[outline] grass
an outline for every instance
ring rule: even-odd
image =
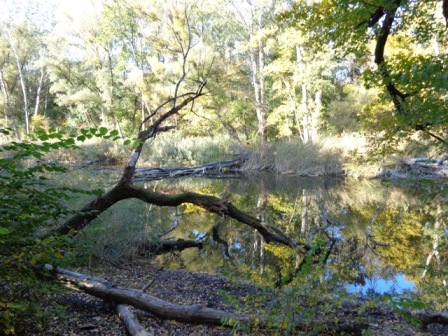
[[[163,134],[147,141],[140,158],[139,165],[150,166],[180,166],[199,165],[207,163],[228,160],[238,155],[241,151],[240,147],[229,139],[225,137],[202,137],[200,138],[191,136],[183,137],[175,132],[170,134]],[[120,140],[113,142],[109,140],[94,138],[78,144],[79,149],[66,150],[66,149],[55,151],[48,155],[46,159],[62,162],[77,163],[84,163],[91,162],[103,164],[121,164],[126,162],[132,150],[132,146],[125,146]]]
[[[239,144],[224,136],[206,137],[185,136],[178,132],[160,134],[146,143],[140,158],[139,165],[157,167],[192,166],[232,159],[243,153],[251,153],[245,163],[243,170],[267,170],[282,174],[292,174],[304,176],[344,176],[356,178],[368,178],[376,176],[385,168],[393,171],[399,164],[399,157],[390,156],[381,160],[372,160],[369,151],[369,144],[365,136],[354,133],[337,136],[327,136],[314,143],[303,144],[299,139],[286,139],[261,144],[257,143],[247,146]],[[124,146],[121,140],[113,142],[109,140],[94,138],[78,144],[79,148],[74,150],[60,149],[47,155],[44,159],[65,163],[96,163],[122,166],[127,160],[132,150],[132,146]]]
[[[163,134],[149,141],[143,151],[141,158],[141,164],[147,166],[157,166],[198,165],[232,159],[243,151],[241,146],[228,138],[223,136],[207,137],[201,137],[183,136],[179,133],[173,133],[169,134]]]
[[[347,135],[327,137],[315,143],[309,143],[305,144],[298,140],[283,140],[273,143],[268,143],[254,146],[251,157],[247,161],[244,168],[250,170],[268,170],[283,174],[295,174],[305,176],[348,176],[357,178],[374,176],[380,171],[380,165],[377,163],[368,162],[367,145],[365,138],[361,135],[345,134]]]

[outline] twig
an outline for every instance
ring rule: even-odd
[[[141,292],[146,292],[146,290],[152,286],[154,282],[158,279],[161,273],[160,272],[161,271],[163,271],[163,266],[158,269],[158,273],[159,272],[157,275],[151,282],[144,286],[141,290]]]

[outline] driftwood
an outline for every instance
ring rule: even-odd
[[[247,326],[257,326],[263,328],[266,326],[260,316],[254,316],[249,314],[228,312],[198,305],[180,305],[166,301],[145,293],[141,290],[124,288],[115,285],[102,278],[90,276],[60,268],[55,268],[50,265],[45,265],[45,269],[49,271],[53,276],[68,287],[80,290],[93,296],[106,300],[114,305],[119,316],[125,325],[129,333],[134,336],[146,336],[151,335],[142,326],[131,310],[131,306],[150,313],[160,318],[176,320],[182,322],[209,324],[232,327],[236,322]],[[353,335],[362,335],[364,331],[368,328],[368,324],[355,322],[351,323],[344,322],[338,323],[325,323],[317,321],[316,323],[298,325],[296,329],[306,329],[310,327],[319,327],[334,334],[338,334],[343,332]],[[277,322],[281,322],[281,316]]]
[[[424,158],[406,159],[401,161],[407,167],[411,168],[412,172],[422,174],[438,176],[448,176],[448,165],[444,163],[448,162],[447,161],[447,157],[443,157],[443,158],[439,160],[435,160]]]
[[[131,336],[154,336],[154,335],[146,331],[142,325],[139,322],[137,318],[133,313],[130,306],[119,304],[114,306],[115,307],[117,314],[122,321]]]
[[[147,244],[143,244],[139,246],[139,250],[140,254],[144,255],[148,253],[148,254],[153,255],[158,255],[171,252],[182,251],[188,248],[194,248],[203,249],[203,242],[194,240],[190,240],[178,239],[176,240],[172,239],[168,239],[163,241]]]
[[[150,313],[158,317],[165,319],[171,319],[184,322],[197,323],[202,323],[218,325],[225,325],[235,321],[245,324],[255,324],[256,319],[250,315],[227,312],[197,305],[179,305],[166,301],[145,293],[140,290],[119,287],[114,285],[106,280],[101,278],[90,276],[60,268],[54,268],[50,265],[45,265],[45,269],[51,272],[52,275],[67,286],[73,288],[84,291],[86,293],[105,300],[111,301],[119,305],[129,305]]]
[[[133,180],[134,182],[143,181],[156,180],[166,178],[176,178],[189,176],[212,177],[218,178],[223,177],[229,178],[235,176],[239,177],[242,164],[247,157],[247,155],[242,155],[235,159],[219,162],[211,163],[199,166],[187,167],[170,167],[166,168],[162,167],[137,168],[134,174]]]

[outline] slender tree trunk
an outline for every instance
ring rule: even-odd
[[[14,132],[16,136],[20,141],[21,138],[20,133],[17,126],[13,112],[7,88],[7,84],[4,77],[3,68],[1,68],[0,71],[0,82],[1,88],[4,98],[7,110],[7,115],[11,122]]]
[[[24,76],[21,65],[19,56],[12,37],[10,31],[6,31],[7,38],[13,52],[16,61],[16,65],[18,70],[19,78],[21,86],[23,96],[24,110],[24,114],[25,124],[26,134],[29,134],[30,129],[29,122],[28,100],[26,86]]]
[[[322,95],[322,91],[320,88],[316,93],[315,98],[315,102],[311,120],[310,130],[311,132],[311,141],[315,143],[318,139],[319,120],[322,108],[322,103],[321,99]]]
[[[44,66],[43,65],[40,69],[40,77],[39,82],[36,93],[36,99],[34,112],[33,116],[37,116],[38,114],[39,109],[40,105],[40,100],[41,92],[44,80],[45,72]]]
[[[310,138],[309,133],[309,118],[308,114],[307,97],[307,87],[306,83],[302,83],[302,97],[301,101],[302,107],[302,123],[303,133],[302,131],[303,137],[303,141],[304,143],[308,143]]]
[[[267,126],[267,122],[265,98],[265,92],[264,69],[264,46],[261,37],[258,44],[258,63],[259,69],[258,74],[260,95],[260,117],[259,121],[260,125],[259,127],[260,135],[264,143],[267,141],[267,132],[266,128]],[[258,20],[258,24],[261,30],[261,13]]]
[[[302,49],[300,46],[296,46],[296,63],[298,67],[300,75],[301,89],[301,106],[302,118],[301,122],[297,116],[296,118],[297,130],[301,136],[302,142],[307,143],[310,137],[309,126],[309,121],[307,99],[307,87],[305,79],[304,67],[302,55]]]
[[[258,134],[264,142],[265,126],[264,128],[262,105],[260,93],[260,85],[258,77],[260,76],[258,72],[259,68],[257,64],[256,50],[252,48],[249,53],[251,65],[252,75],[252,85],[254,90],[255,106],[256,113],[258,124]]]

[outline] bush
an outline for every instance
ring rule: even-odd
[[[40,131],[37,135],[41,142],[12,142],[0,146],[0,199],[2,205],[0,209],[0,272],[3,276],[0,280],[0,334],[15,334],[26,319],[33,318],[33,323],[27,325],[39,326],[39,318],[44,317],[39,305],[39,299],[52,288],[52,284],[43,280],[47,274],[40,267],[47,263],[57,266],[66,266],[80,259],[72,245],[71,236],[59,236],[49,233],[59,219],[72,213],[63,201],[69,200],[79,193],[93,193],[71,188],[55,187],[48,178],[49,173],[65,172],[65,169],[57,165],[40,161],[44,154],[60,148],[75,148],[75,140],[60,133],[53,129],[48,132]],[[0,135],[7,136],[10,130],[0,129]]]

